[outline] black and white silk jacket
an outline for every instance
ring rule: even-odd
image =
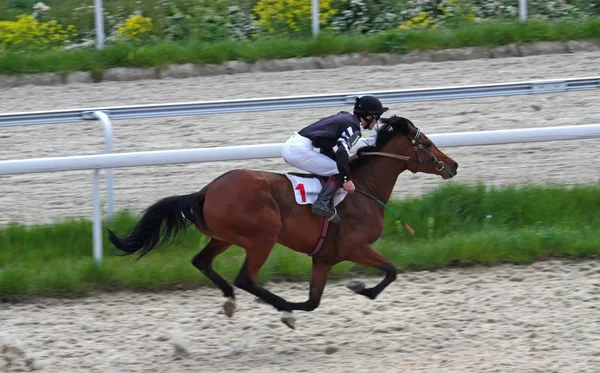
[[[345,111],[340,111],[339,113],[323,118],[299,131],[298,134],[311,140],[314,147],[319,148],[320,152],[335,160],[339,171],[345,182],[351,179],[349,167],[349,156],[350,150],[360,138],[362,129],[360,120],[357,116]],[[337,145],[337,151],[333,150]]]

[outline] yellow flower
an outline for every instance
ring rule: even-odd
[[[418,16],[414,17],[398,27],[399,30],[422,29],[428,28],[431,23],[431,15],[427,12],[420,12]]]
[[[19,15],[16,21],[6,21],[0,22],[0,50],[13,49],[25,49],[38,51],[42,50],[57,49],[64,44],[64,42],[77,35],[74,25],[69,25],[66,29],[56,21],[51,21],[43,23],[39,22],[31,15]]]
[[[136,16],[131,16],[125,20],[124,24],[116,27],[118,37],[138,42],[150,36],[153,29],[152,18],[144,17],[140,15],[134,15]]]
[[[295,32],[306,31],[310,29],[312,15],[311,2],[307,0],[260,0],[253,9],[254,12],[259,18],[257,23],[265,29],[271,32],[284,31],[291,31]],[[333,0],[319,0],[319,24],[325,24],[338,12],[331,8]]]

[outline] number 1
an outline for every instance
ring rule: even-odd
[[[306,194],[304,186],[301,182],[300,185],[299,183],[295,189],[300,191],[301,196],[302,200],[302,202],[306,202]]]

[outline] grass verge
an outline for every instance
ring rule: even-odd
[[[264,38],[253,41],[226,41],[211,43],[192,41],[185,43],[161,43],[143,46],[127,44],[108,44],[102,52],[94,49],[78,49],[63,51],[26,53],[18,52],[8,52],[0,53],[0,74],[7,75],[52,72],[87,71],[98,73],[110,68],[119,67],[154,67],[159,68],[178,63],[217,64],[232,60],[251,62],[263,59],[277,59],[363,52],[370,53],[403,53],[416,49],[431,50],[479,46],[491,47],[514,43],[528,43],[541,41],[600,40],[600,17],[585,19],[563,19],[552,21],[531,20],[524,24],[514,21],[492,21],[450,29],[400,31],[386,32],[372,36],[356,35],[339,36],[323,33],[318,38],[292,39]]]

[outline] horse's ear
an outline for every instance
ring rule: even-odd
[[[381,119],[383,123],[389,124],[394,130],[395,131],[403,133],[408,133],[410,130],[409,124],[412,123],[407,118],[401,117],[395,115],[393,116],[385,119]]]
[[[411,121],[406,118],[398,118],[402,120],[399,121],[400,127],[399,125],[400,130],[404,133],[408,133],[410,130],[409,124],[411,124]]]
[[[385,118],[380,118],[381,123],[386,124],[394,122],[398,117],[395,115],[391,116],[393,117]]]

